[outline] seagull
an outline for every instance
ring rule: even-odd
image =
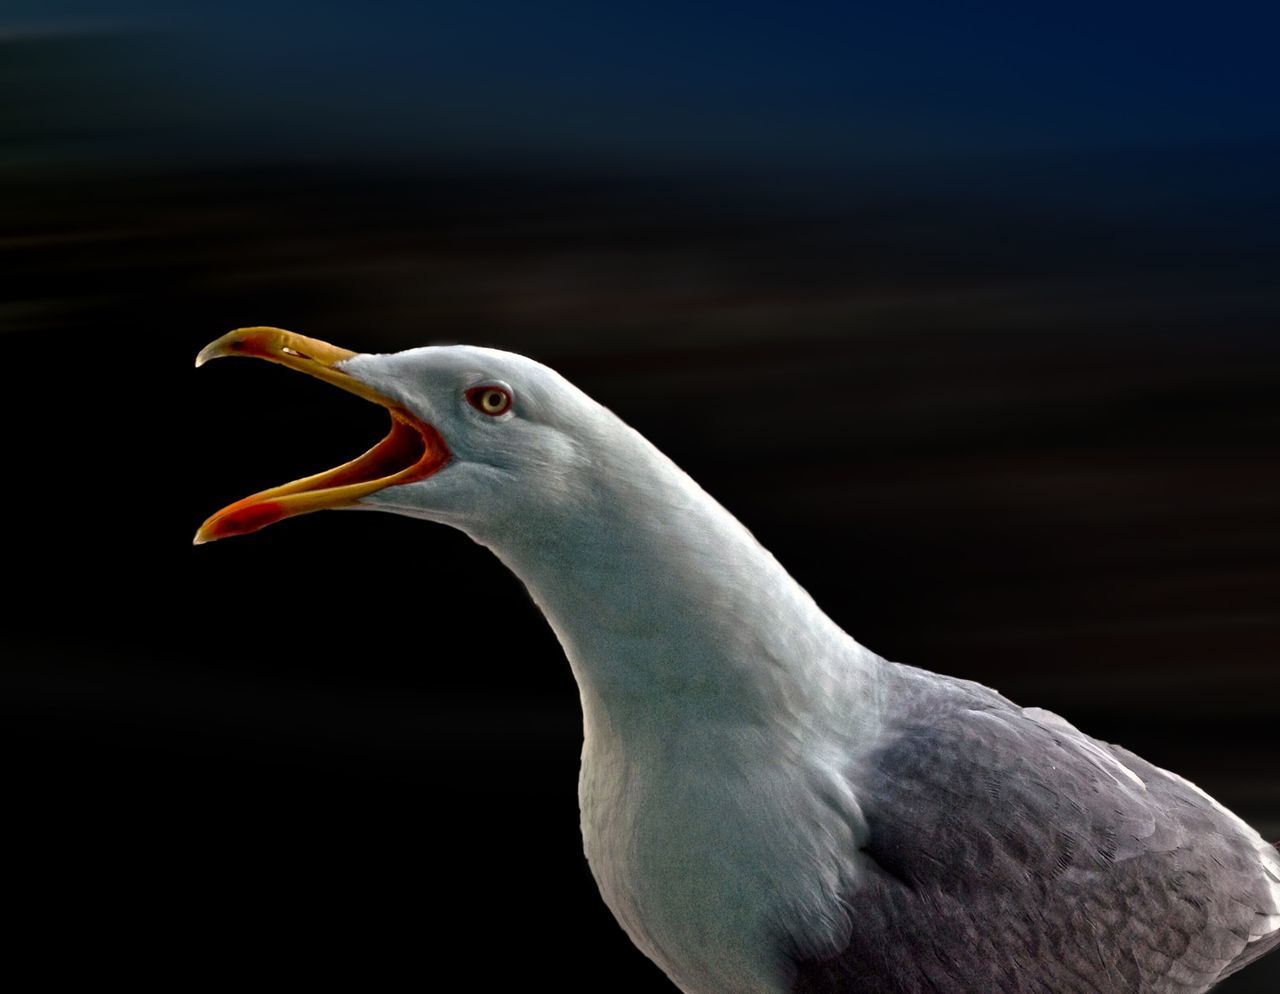
[[[578,795],[585,854],[603,899],[631,940],[686,994],[1201,993],[1280,945],[1280,852],[1191,782],[1090,736],[1050,711],[1018,705],[983,685],[885,660],[848,636],[731,514],[640,434],[553,370],[520,354],[464,345],[430,346],[392,354],[359,354],[280,329],[259,327],[232,331],[202,350],[196,364],[236,354],[264,359],[318,378],[387,408],[392,424],[385,439],[351,463],[241,499],[207,519],[195,543],[249,533],[289,517],[329,508],[374,508],[454,526],[491,551],[524,582],[561,643],[580,690],[584,736]]]

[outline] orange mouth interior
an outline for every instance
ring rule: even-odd
[[[212,515],[197,532],[196,544],[251,533],[285,518],[317,510],[353,506],[361,498],[384,488],[423,479],[440,470],[450,460],[450,452],[443,438],[435,428],[401,409],[389,407],[392,423],[388,435],[362,455],[333,469],[243,498]]]

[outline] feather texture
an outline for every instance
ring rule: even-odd
[[[1094,740],[1049,712],[1018,707],[988,688],[896,666],[890,677],[897,706],[885,740],[853,774],[870,833],[864,848],[878,869],[846,896],[857,923],[845,948],[834,958],[798,962],[794,994],[956,992],[987,991],[1016,994],[1118,991],[1169,994],[1200,993],[1277,942],[1277,890],[1267,856],[1276,854],[1257,834],[1186,782],[1119,748]]]

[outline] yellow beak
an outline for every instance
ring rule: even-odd
[[[378,490],[431,476],[449,462],[450,451],[438,431],[390,399],[342,370],[341,364],[359,354],[278,328],[255,327],[233,330],[205,347],[196,358],[197,368],[212,359],[236,355],[260,358],[309,374],[389,409],[392,425],[387,436],[363,455],[333,469],[257,493],[227,506],[207,519],[195,535],[195,545],[252,532],[285,518],[329,508],[348,507]]]

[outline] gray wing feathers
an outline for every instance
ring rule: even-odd
[[[830,960],[797,963],[796,992],[1006,992],[1016,994],[1115,991],[1172,994],[1202,993],[1256,952],[1263,921],[1276,911],[1274,897],[1248,829],[1186,782],[1088,736],[1049,712],[1019,708],[986,688],[902,667],[897,698],[907,702],[887,745],[852,774],[871,830],[864,852],[876,870],[848,900],[854,925],[848,948]]]

